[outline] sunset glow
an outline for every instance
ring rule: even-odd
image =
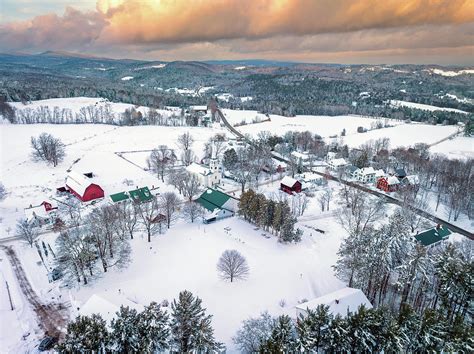
[[[53,11],[42,12],[35,1],[19,1],[5,0],[3,15],[0,19],[0,48],[2,52],[38,52],[46,50],[67,50],[106,56],[154,59],[231,59],[254,58],[339,62],[438,62],[448,64],[472,64],[474,55],[474,0],[412,0],[408,1],[346,0],[284,0],[274,1],[224,0],[190,1],[168,0],[127,0],[69,1],[45,1]],[[30,17],[23,16],[27,9]]]

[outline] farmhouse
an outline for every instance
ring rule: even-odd
[[[302,165],[306,165],[307,164],[311,161],[311,157],[308,152],[302,152],[295,151],[291,152],[292,157],[296,160],[298,164]]]
[[[397,190],[398,190],[400,182],[399,181],[395,176],[390,176],[388,177],[382,177],[377,179],[376,186],[377,188],[382,190],[386,192],[393,192]]]
[[[302,183],[302,188],[303,190],[307,189],[311,189],[317,186],[327,185],[327,179],[322,176],[318,174],[314,173],[305,173],[301,175],[300,174],[299,179]]]
[[[433,246],[444,240],[446,240],[452,232],[448,228],[438,224],[437,226],[428,230],[419,233],[414,236],[416,240],[424,246],[427,247]]]
[[[26,220],[36,226],[41,226],[54,223],[56,216],[56,212],[55,212],[58,208],[51,203],[44,200],[42,203],[36,206],[29,205],[31,206],[24,209]]]
[[[202,206],[210,212],[204,217],[204,222],[207,223],[215,221],[224,218],[229,217],[234,215],[237,209],[238,205],[238,200],[230,195],[212,188],[208,188],[196,201]]]
[[[296,313],[297,317],[306,315],[308,310],[314,310],[320,305],[324,305],[329,306],[329,310],[334,316],[339,315],[343,317],[347,316],[349,312],[353,313],[357,311],[359,307],[363,305],[367,308],[372,308],[371,304],[363,292],[359,289],[356,289],[347,287],[322,296],[315,299],[296,306]]]
[[[332,159],[328,161],[328,165],[331,169],[336,171],[345,168],[348,164],[344,158],[338,158],[336,159]]]
[[[66,187],[68,191],[74,195],[83,202],[85,202],[104,197],[104,192],[102,188],[97,184],[92,183],[89,178],[81,174],[74,171],[70,171],[66,179]]]
[[[365,167],[360,169],[359,169],[354,172],[354,177],[361,182],[366,183],[373,183],[375,180],[375,174],[376,172],[373,167]]]
[[[302,183],[297,180],[289,176],[286,176],[281,180],[280,185],[280,189],[285,192],[289,194],[293,194],[293,192],[298,193],[300,193],[302,189]]]

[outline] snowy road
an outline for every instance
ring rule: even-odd
[[[15,275],[17,278],[20,288],[26,299],[36,314],[40,326],[45,332],[45,334],[56,337],[60,337],[62,334],[68,319],[67,310],[64,304],[60,303],[52,303],[46,304],[42,302],[32,287],[21,264],[21,263],[12,247],[5,246],[1,246],[8,258],[10,262]]]

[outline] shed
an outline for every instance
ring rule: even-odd
[[[280,189],[285,192],[291,194],[294,192],[299,193],[301,192],[302,188],[302,183],[297,180],[289,176],[286,176],[281,180],[280,185]]]
[[[98,184],[92,183],[90,179],[81,174],[74,171],[70,171],[66,179],[66,186],[69,191],[79,199],[83,202],[85,202],[104,197],[104,192],[102,188]]]
[[[225,209],[233,213],[237,210],[237,199],[221,191],[209,187],[206,191],[204,191],[196,201],[200,204],[206,209],[211,212],[214,212],[215,209]]]
[[[452,232],[448,228],[438,224],[437,226],[428,230],[421,232],[414,236],[416,240],[426,247],[431,246],[440,242],[447,239]]]
[[[324,305],[329,306],[329,310],[334,316],[339,315],[343,317],[347,316],[349,312],[353,313],[357,311],[359,307],[363,305],[368,309],[372,308],[372,305],[363,292],[359,289],[346,287],[304,303],[296,306],[296,316],[306,315],[308,310],[314,310],[320,305]]]

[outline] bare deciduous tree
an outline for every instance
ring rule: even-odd
[[[36,227],[26,219],[20,219],[17,223],[16,230],[18,235],[21,239],[25,241],[32,247],[34,242],[38,237],[39,235]]]
[[[197,195],[201,190],[201,185],[199,180],[197,176],[188,172],[186,172],[182,180],[182,190],[184,197],[188,198],[190,202],[196,194]]]
[[[55,168],[65,157],[65,147],[61,140],[47,133],[41,133],[38,138],[34,137],[31,137],[31,144],[33,151],[33,158],[36,160],[42,160],[52,164]]]
[[[187,201],[184,205],[183,210],[184,215],[193,223],[195,220],[204,214],[204,211],[200,204],[196,202],[191,201]]]
[[[164,214],[166,218],[167,228],[169,229],[172,223],[177,219],[178,215],[177,210],[178,212],[178,207],[181,201],[177,194],[173,192],[165,192],[160,197],[160,207]]]
[[[154,149],[151,153],[147,161],[148,165],[148,168],[152,171],[164,182],[164,176],[170,167],[174,165],[176,158],[174,152],[165,145],[159,145],[158,149]]]
[[[145,229],[147,233],[148,242],[151,242],[151,236],[161,229],[161,224],[157,219],[160,213],[159,210],[160,210],[157,199],[153,198],[150,202],[138,204],[136,210],[140,223]]]
[[[232,283],[234,279],[244,279],[248,276],[249,272],[249,268],[246,259],[236,250],[225,250],[219,259],[217,266],[218,273],[221,279],[229,279]]]

